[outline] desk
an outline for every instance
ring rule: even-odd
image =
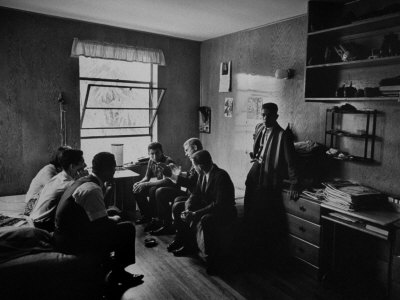
[[[322,232],[321,237],[322,241],[321,246],[321,275],[325,276],[330,273],[334,273],[338,271],[339,260],[348,261],[346,266],[344,262],[341,266],[350,267],[357,264],[359,258],[369,257],[371,259],[365,262],[361,269],[369,270],[370,265],[375,265],[375,271],[383,274],[386,279],[384,283],[387,292],[387,296],[391,296],[393,258],[396,254],[394,251],[396,244],[400,242],[396,237],[399,228],[397,220],[400,220],[400,214],[387,210],[374,210],[358,212],[350,212],[339,209],[326,204],[321,204],[321,210]],[[350,229],[347,233],[352,239],[341,239],[338,234],[341,230],[342,235],[346,233],[345,228]],[[344,255],[339,259],[338,251],[341,247]],[[356,256],[349,252],[358,251]],[[364,243],[369,246],[363,248]],[[356,233],[362,233],[358,236]]]
[[[124,207],[124,202],[125,204],[129,203],[129,207],[135,207],[134,199],[132,191],[132,187],[134,183],[139,180],[140,175],[137,173],[127,169],[122,169],[116,171],[114,175],[115,183],[114,196],[113,194],[112,205],[117,207],[123,211]]]

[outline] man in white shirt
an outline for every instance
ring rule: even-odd
[[[74,182],[72,186],[67,189],[63,195],[57,208],[56,217],[56,228],[54,234],[55,245],[58,250],[65,253],[72,253],[78,255],[86,254],[101,259],[108,256],[110,252],[115,251],[115,260],[112,269],[107,278],[108,281],[117,285],[128,286],[136,285],[141,282],[143,275],[139,275],[131,274],[125,271],[125,267],[131,264],[135,263],[135,226],[130,222],[120,222],[120,216],[108,216],[104,200],[105,186],[104,182],[112,182],[115,171],[116,162],[113,154],[106,152],[100,152],[94,156],[92,163],[93,173]]]
[[[60,162],[62,169],[62,171],[51,179],[44,187],[40,194],[39,198],[30,215],[30,217],[33,221],[35,226],[36,227],[50,231],[53,231],[54,227],[54,219],[57,206],[60,199],[65,190],[74,183],[74,179],[78,178],[86,166],[83,157],[83,153],[81,150],[71,149],[67,149],[62,154],[60,158]]]

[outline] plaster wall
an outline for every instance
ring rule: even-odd
[[[166,152],[182,165],[187,164],[182,148],[182,143],[188,138],[197,135],[198,122],[197,111],[199,100],[199,73],[200,43],[191,41],[90,23],[59,18],[8,9],[0,8],[0,185],[0,196],[14,194],[25,193],[33,176],[48,161],[53,150],[57,148],[61,141],[60,133],[59,108],[57,99],[58,92],[62,92],[66,101],[67,117],[67,143],[75,148],[80,146],[79,113],[79,66],[78,59],[69,57],[73,38],[84,39],[162,49],[166,58],[167,66],[159,68],[159,86],[167,88],[167,93],[159,111],[158,136]]]
[[[247,111],[248,101],[250,97],[261,97],[264,102],[275,102],[279,107],[279,123],[284,129],[290,122],[298,141],[311,139],[324,144],[325,109],[345,103],[313,103],[304,101],[304,83],[307,30],[307,16],[301,16],[296,18],[252,30],[240,32],[203,42],[201,46],[201,105],[210,106],[212,111],[210,134],[201,133],[201,138],[206,149],[210,151],[216,163],[229,172],[237,188],[244,189],[245,178],[250,167],[249,153],[252,147],[252,135],[256,124],[261,121],[250,118]],[[327,175],[338,175],[342,178],[351,179],[393,195],[400,195],[400,187],[398,183],[400,176],[400,137],[399,133],[400,121],[399,113],[400,107],[398,103],[388,101],[384,102],[357,102],[350,103],[359,109],[368,108],[377,109],[380,113],[377,120],[377,135],[381,138],[376,142],[375,153],[376,164],[359,164],[352,162],[334,162]],[[220,62],[232,61],[232,91],[227,93],[218,92]],[[295,69],[294,79],[282,80],[274,78],[275,69]],[[232,118],[224,117],[224,100],[227,96],[234,99]],[[366,122],[355,117],[343,121],[351,128],[360,128]],[[342,146],[349,150],[360,151],[360,145],[352,141],[344,141]]]

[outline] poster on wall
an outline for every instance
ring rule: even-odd
[[[206,106],[202,106],[198,108],[199,112],[199,131],[202,133],[210,133],[211,131],[211,108]]]
[[[224,105],[224,115],[225,117],[229,117],[231,118],[233,114],[233,98],[225,98]]]
[[[220,65],[220,77],[219,92],[230,92],[231,90],[231,61],[227,62],[222,62]]]
[[[262,114],[261,116],[262,110],[263,98],[261,97],[250,97],[248,98],[247,111],[247,119],[251,119],[262,120]]]

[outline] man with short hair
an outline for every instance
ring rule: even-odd
[[[283,130],[277,122],[278,116],[278,106],[274,103],[265,103],[262,107],[263,124],[257,124],[254,139],[253,151],[250,155],[252,159],[253,164],[247,176],[244,203],[244,221],[247,226],[249,238],[257,243],[262,243],[249,249],[252,256],[254,248],[263,249],[266,247],[277,252],[283,253],[280,248],[287,246],[278,246],[279,240],[284,245],[287,234],[285,214],[281,195],[283,186],[283,180],[289,178],[291,183],[290,188],[290,198],[296,200],[300,191],[296,167],[295,151],[291,132],[287,130]],[[274,239],[274,245],[267,243]]]
[[[213,163],[210,153],[205,150],[201,150],[194,153],[191,158],[194,167],[199,176],[197,182],[195,189],[186,202],[176,202],[173,206],[173,212],[176,224],[177,232],[175,239],[172,244],[168,247],[168,251],[172,251],[175,256],[180,256],[190,254],[195,249],[193,241],[194,239],[193,234],[199,222],[204,234],[205,251],[209,268],[214,268],[218,254],[220,233],[230,229],[234,223],[237,217],[234,194],[234,186],[228,173]]]
[[[35,226],[41,229],[44,229],[50,232],[54,230],[54,224],[56,209],[62,195],[67,188],[73,184],[74,180],[80,177],[83,172],[86,165],[84,161],[82,150],[72,149],[64,149],[59,155],[59,161],[62,171],[53,177],[43,188],[37,201],[30,214],[30,218],[32,219]]]
[[[58,206],[56,214],[56,228],[54,234],[55,247],[62,252],[77,254],[88,254],[100,257],[107,256],[111,251],[115,251],[115,263],[111,271],[108,276],[109,281],[118,285],[133,285],[141,281],[144,275],[135,275],[127,272],[123,269],[129,265],[135,263],[135,228],[133,224],[129,222],[120,222],[120,217],[116,215],[111,217],[108,216],[104,201],[105,182],[109,182],[113,180],[116,164],[115,159],[113,154],[106,152],[100,152],[94,156],[92,163],[92,174],[77,180],[63,195]]]
[[[182,174],[180,168],[180,167],[170,164],[169,166],[161,165],[164,175],[168,177],[179,186],[186,188],[187,192],[181,190],[174,187],[161,187],[157,189],[155,194],[159,218],[162,220],[161,227],[150,232],[153,235],[171,234],[175,232],[172,223],[171,207],[175,199],[177,202],[182,201],[186,201],[189,196],[188,193],[192,192],[196,185],[197,181],[198,175],[193,166],[193,164],[187,174]],[[183,146],[185,154],[189,159],[192,154],[203,149],[201,141],[197,138],[190,138],[184,142]]]
[[[145,227],[145,231],[149,231],[155,229],[157,226],[157,207],[155,193],[158,188],[167,186],[173,188],[179,188],[168,178],[164,177],[159,164],[167,165],[175,162],[169,157],[163,154],[162,145],[157,142],[153,142],[148,145],[149,160],[145,176],[138,182],[133,185],[133,191],[136,202],[143,217],[137,220],[136,219],[136,224],[141,224],[151,222]],[[151,182],[151,178],[155,178],[157,179]],[[148,196],[149,200],[146,200]]]

